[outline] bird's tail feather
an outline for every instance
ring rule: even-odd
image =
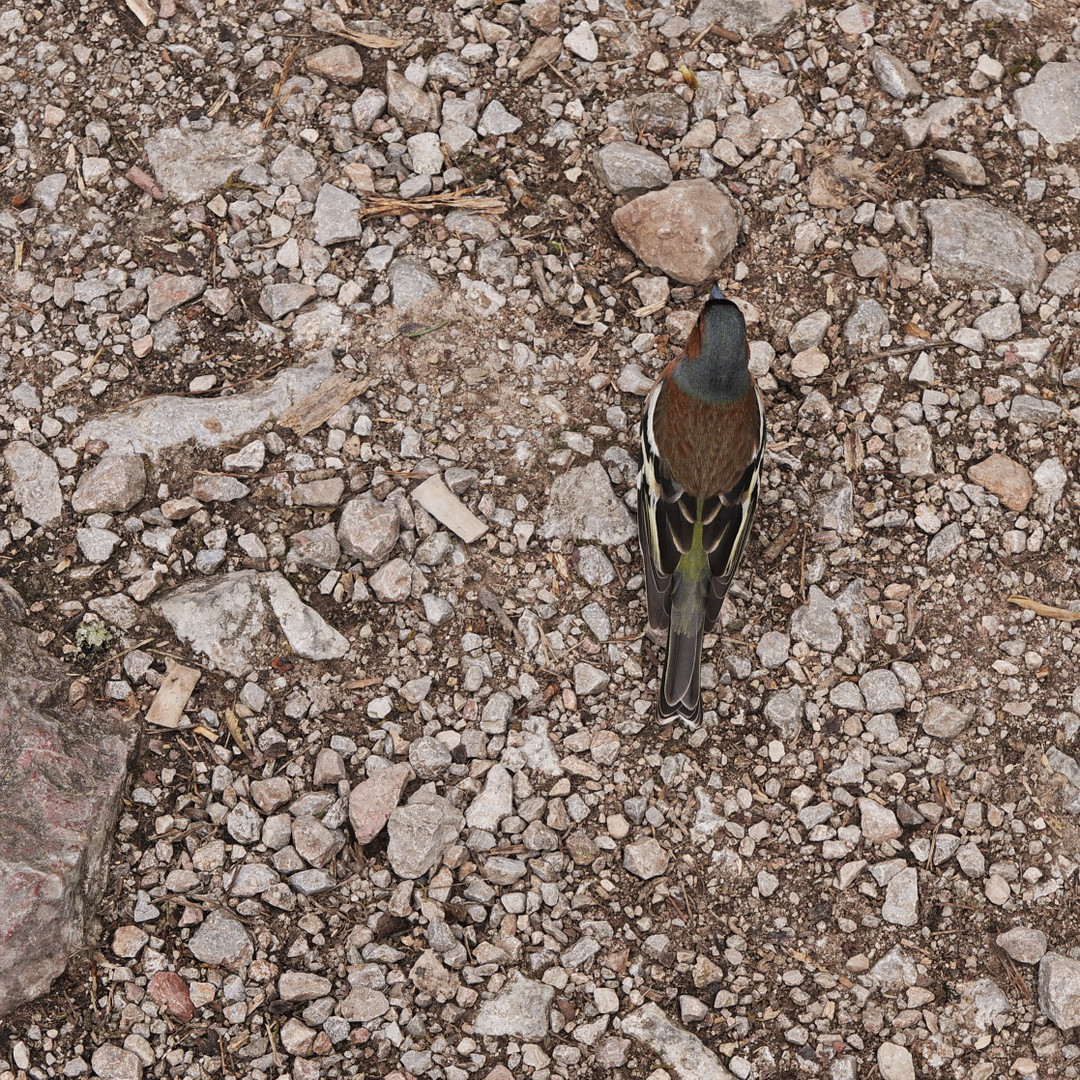
[[[702,711],[700,687],[700,672],[702,645],[706,621],[706,598],[702,583],[677,573],[674,580],[667,651],[662,676],[658,712],[660,719],[678,718],[690,724],[699,723]]]

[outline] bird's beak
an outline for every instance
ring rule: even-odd
[[[713,286],[710,296],[710,299],[725,299],[724,294],[719,284]]]

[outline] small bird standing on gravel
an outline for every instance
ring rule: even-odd
[[[764,413],[760,395],[749,373],[745,323],[741,310],[715,285],[682,354],[665,368],[648,396],[640,428],[642,464],[638,479],[638,523],[644,562],[649,622],[654,629],[668,629],[668,644],[657,710],[662,720],[678,717],[694,725],[702,713],[699,677],[703,634],[716,620],[750,532],[758,491],[765,438]]]

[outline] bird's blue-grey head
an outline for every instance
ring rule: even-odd
[[[722,404],[742,399],[750,390],[745,322],[742,313],[732,301],[724,298],[719,286],[715,286],[686,347],[683,359],[676,367],[674,374],[675,383],[685,392],[709,404]]]

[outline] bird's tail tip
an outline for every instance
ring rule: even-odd
[[[710,299],[725,299],[725,295],[720,285],[715,283],[710,294]]]

